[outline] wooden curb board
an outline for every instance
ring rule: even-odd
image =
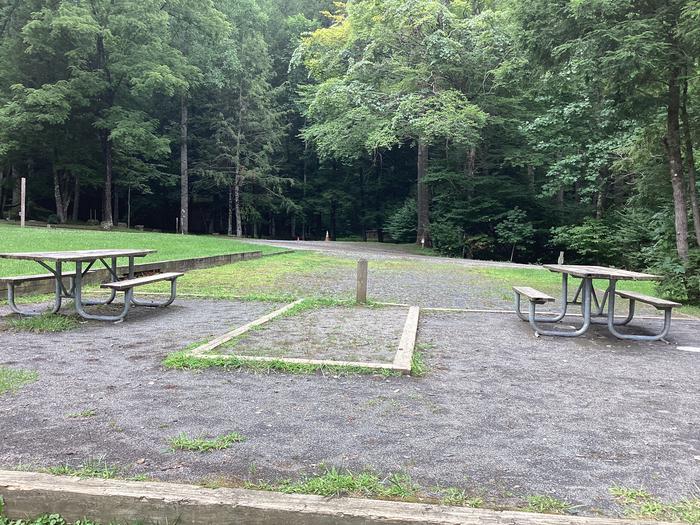
[[[208,489],[196,486],[156,482],[144,482],[75,478],[28,472],[0,471],[0,495],[4,500],[4,512],[10,519],[24,519],[55,512],[71,522],[87,517],[102,523],[140,523],[158,525],[203,525],[207,524],[286,525],[357,525],[380,524],[403,525],[627,525],[664,525],[656,522],[551,515],[384,501],[341,497],[334,498],[306,495],[296,495],[240,489]]]

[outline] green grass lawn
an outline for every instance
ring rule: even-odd
[[[156,253],[138,260],[138,262],[150,262],[227,254],[240,252],[261,251],[265,253],[278,252],[279,248],[262,245],[254,245],[221,236],[204,236],[133,232],[84,230],[27,227],[22,229],[14,225],[0,223],[0,252],[57,251],[97,249],[156,249]],[[46,273],[44,269],[33,261],[20,261],[0,259],[0,276]]]

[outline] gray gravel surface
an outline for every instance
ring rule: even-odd
[[[512,503],[532,494],[549,494],[580,505],[580,512],[617,511],[607,489],[615,484],[646,489],[669,500],[691,494],[700,483],[700,384],[698,380],[700,354],[676,350],[679,345],[698,345],[699,322],[678,322],[674,326],[672,343],[627,344],[610,338],[599,328],[588,337],[574,340],[535,338],[529,328],[512,315],[427,313],[421,318],[419,335],[429,370],[425,377],[295,376],[214,369],[197,372],[166,370],[160,365],[167,353],[272,311],[276,305],[244,302],[178,300],[175,306],[157,311],[137,308],[124,324],[86,323],[74,331],[58,334],[1,333],[0,365],[39,371],[39,380],[17,393],[0,396],[0,466],[5,468],[79,465],[96,456],[121,468],[123,475],[146,475],[157,479],[197,482],[205,479],[272,480],[319,472],[322,464],[359,470],[368,467],[382,474],[405,472],[423,486],[461,486],[496,503]],[[248,439],[228,449],[207,454],[168,450],[167,439],[180,433],[212,436],[238,431]],[[67,414],[93,409],[96,416],[77,420]]]
[[[260,355],[276,357],[391,363],[397,351],[408,311],[408,308],[325,307],[306,311],[294,316],[279,318],[254,331],[249,332],[222,351],[239,355]]]

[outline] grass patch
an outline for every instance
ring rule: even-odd
[[[209,439],[203,437],[193,438],[182,432],[176,437],[169,439],[169,443],[174,450],[180,450],[202,452],[208,452],[216,450],[221,450],[229,448],[233,444],[245,441],[245,437],[237,433],[231,433],[213,438]]]
[[[550,496],[540,495],[534,495],[527,498],[527,505],[524,510],[528,512],[544,513],[549,514],[565,514],[569,512],[571,508],[570,504],[566,502]]]
[[[247,488],[282,492],[288,494],[311,494],[329,497],[334,496],[349,496],[353,497],[406,499],[415,497],[419,489],[406,474],[393,474],[384,479],[370,472],[353,473],[349,471],[341,471],[335,468],[330,468],[320,475],[307,477],[297,481],[287,480],[271,484],[267,483],[247,484]]]
[[[44,469],[44,472],[55,475],[72,476],[83,478],[115,479],[119,476],[120,471],[117,467],[107,464],[104,458],[94,458],[89,460],[79,467],[74,467],[66,465],[51,467]]]
[[[613,495],[627,517],[638,519],[688,523],[695,525],[700,524],[700,498],[688,498],[673,502],[663,502],[643,489],[637,489],[615,486],[610,489],[610,493]]]
[[[97,413],[94,409],[87,409],[80,412],[66,414],[68,418],[77,419],[81,419],[94,417],[98,414]]]
[[[38,374],[33,371],[29,371],[18,369],[14,369],[0,366],[0,395],[7,393],[13,393],[19,390],[21,387],[36,381],[38,378]]]
[[[440,495],[441,493],[440,501],[443,505],[458,506],[465,506],[473,508],[481,508],[483,505],[483,499],[478,497],[469,497],[465,490],[452,487],[444,489],[435,489]]]
[[[343,365],[309,364],[290,363],[280,359],[279,360],[261,361],[243,358],[238,356],[227,356],[205,357],[192,355],[189,351],[178,351],[168,355],[162,363],[167,368],[181,370],[200,370],[212,368],[221,368],[229,370],[247,369],[259,373],[267,373],[278,372],[298,375],[319,374],[345,376],[352,375],[379,375],[386,377],[400,375],[400,372],[389,369],[375,369],[361,366]]]
[[[355,472],[333,468],[326,468],[322,473],[305,477],[298,480],[284,480],[272,483],[267,482],[245,483],[244,487],[256,490],[276,491],[291,494],[310,494],[328,497],[340,496],[431,503],[439,503],[455,506],[466,506],[477,508],[483,506],[483,499],[476,497],[469,497],[464,490],[454,487],[443,488],[435,487],[429,490],[413,482],[408,474],[400,473],[391,474],[383,478],[370,471]]]
[[[92,249],[154,249],[158,252],[142,258],[138,258],[138,262],[152,262],[256,251],[267,253],[280,252],[279,248],[264,245],[250,244],[222,236],[179,235],[175,234],[88,230],[61,228],[40,228],[28,227],[23,229],[15,225],[0,223],[0,235],[3,239],[2,252],[83,250]],[[0,277],[5,276],[46,273],[39,265],[31,261],[0,260]],[[65,264],[64,270],[74,269],[72,265]]]
[[[324,289],[332,290],[332,285],[339,272],[352,271],[356,265],[356,261],[323,255],[313,252],[305,251],[287,253],[266,258],[243,261],[233,264],[201,270],[190,271],[178,281],[178,292],[184,295],[189,294],[221,299],[237,299],[261,301],[289,302],[303,296],[315,295],[320,296],[328,296],[332,294]],[[167,292],[168,288],[162,282],[141,288],[145,291],[158,292]],[[308,282],[311,278],[318,283],[313,290],[309,289]]]
[[[74,329],[80,325],[76,317],[48,313],[33,317],[21,317],[10,319],[9,324],[10,328],[15,330],[32,332],[37,333],[53,333],[69,331]]]

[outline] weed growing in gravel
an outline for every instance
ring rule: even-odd
[[[201,452],[209,452],[215,450],[221,450],[229,448],[232,444],[245,441],[245,437],[237,433],[231,433],[210,439],[201,437],[197,438],[190,438],[186,433],[182,433],[175,437],[169,439],[169,443],[174,450],[181,450]]]
[[[460,506],[465,506],[473,508],[480,508],[483,504],[483,499],[478,497],[469,497],[465,490],[452,487],[449,487],[444,489],[436,488],[435,491],[441,496],[440,501],[443,505]]]
[[[626,516],[635,519],[653,520],[675,522],[683,522],[695,525],[700,523],[700,498],[689,498],[670,503],[661,501],[643,489],[633,489],[616,486],[611,488],[610,492],[622,507]]]
[[[357,474],[347,471],[342,472],[334,468],[325,471],[322,475],[308,477],[298,481],[285,480],[277,484],[268,484],[250,485],[250,488],[265,490],[272,490],[290,494],[313,494],[323,496],[341,496],[378,497],[387,496],[388,488],[377,475],[369,472],[364,472]]]
[[[411,375],[415,377],[420,377],[424,376],[427,372],[427,367],[425,363],[423,353],[418,350],[415,350],[412,356],[411,367]]]
[[[90,418],[96,416],[97,412],[93,409],[87,409],[80,412],[66,414],[68,418],[76,419],[83,418]]]
[[[38,374],[33,371],[29,371],[18,369],[14,369],[0,366],[0,395],[9,392],[15,392],[25,385],[33,382],[38,379]]]
[[[10,328],[20,331],[25,331],[37,333],[51,333],[69,331],[75,329],[79,324],[75,316],[68,316],[53,314],[43,314],[35,317],[24,317],[14,318],[9,321]]]
[[[333,468],[327,468],[324,472],[318,475],[305,477],[296,481],[286,480],[275,483],[262,482],[245,484],[246,488],[297,494],[311,494],[329,497],[336,496],[346,496],[419,502],[436,503],[458,506],[481,507],[484,501],[479,498],[468,498],[465,491],[454,487],[446,488],[435,488],[429,491],[419,485],[414,483],[408,475],[403,473],[392,474],[382,479],[373,472],[365,471],[359,473]]]
[[[532,512],[554,514],[562,514],[566,513],[571,509],[571,505],[566,502],[550,496],[540,495],[534,495],[527,498],[527,506],[524,510],[528,512]]]
[[[105,458],[94,458],[89,460],[77,468],[67,465],[45,468],[45,472],[56,475],[75,476],[82,478],[94,478],[111,479],[116,478],[119,474],[119,469],[106,463]]]

